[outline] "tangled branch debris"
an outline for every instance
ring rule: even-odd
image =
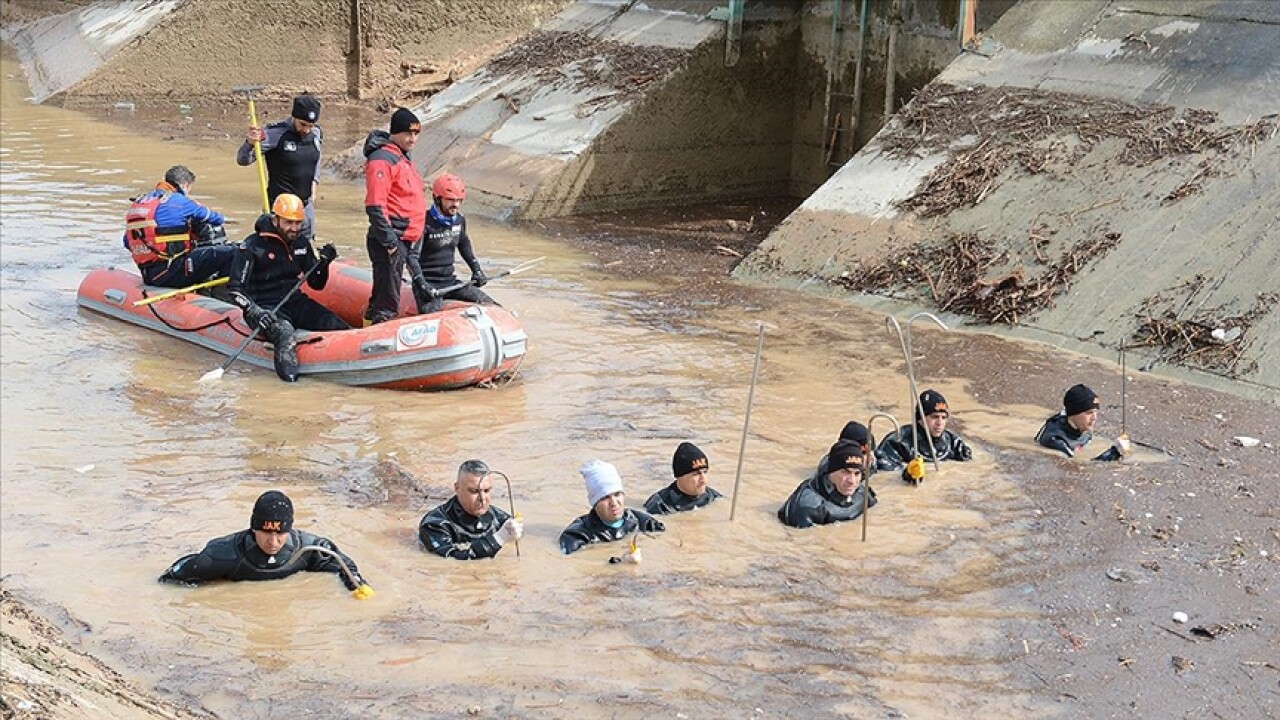
[[[995,248],[991,242],[971,233],[951,236],[942,245],[913,247],[898,258],[847,274],[835,282],[857,292],[885,292],[919,287],[921,281],[927,284],[930,295],[941,310],[968,314],[987,323],[1017,324],[1022,318],[1053,305],[1054,298],[1069,287],[1077,274],[1089,263],[1113,249],[1121,237],[1119,233],[1108,231],[1073,245],[1055,262],[1046,262],[1047,269],[1037,276],[1028,278],[1026,270],[1020,266],[1008,268],[1009,253]]]
[[[1050,160],[1076,161],[1106,139],[1123,142],[1117,160],[1138,167],[1168,157],[1241,151],[1274,137],[1280,129],[1280,116],[1270,115],[1244,126],[1216,127],[1217,113],[1196,109],[1180,111],[1169,105],[1143,105],[1087,96],[1014,87],[961,87],[937,82],[924,88],[883,136],[882,146],[886,153],[902,155],[964,147],[926,177],[914,194],[902,200],[897,206],[926,218],[980,203],[1018,166],[1031,175],[1045,172]],[[1173,202],[1200,189],[1200,181],[1212,174],[1211,165],[1202,165],[1202,171],[1169,195],[1165,202]]]
[[[611,87],[623,95],[636,94],[654,80],[664,78],[684,62],[691,54],[689,50],[637,45],[598,38],[586,31],[564,32],[538,31],[523,39],[490,61],[487,67],[490,73],[528,72],[545,82],[567,79],[573,80],[575,90],[604,86]],[[572,75],[564,68],[572,66]]]
[[[1219,373],[1236,378],[1255,370],[1256,362],[1242,364],[1242,357],[1252,342],[1249,332],[1253,323],[1272,310],[1280,299],[1280,293],[1260,293],[1256,298],[1253,307],[1243,314],[1227,315],[1223,307],[1203,310],[1184,320],[1182,314],[1206,283],[1206,277],[1197,276],[1186,283],[1148,298],[1137,312],[1140,323],[1127,347],[1158,347],[1162,359],[1173,363]],[[1186,296],[1177,310],[1173,309],[1177,303],[1175,296],[1184,292]]]

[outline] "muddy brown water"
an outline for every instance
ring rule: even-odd
[[[156,141],[71,111],[28,105],[19,69],[5,58],[0,128],[3,452],[1,565],[6,588],[40,608],[63,608],[81,644],[144,684],[227,717],[460,716],[476,705],[485,717],[907,717],[1052,716],[1060,709],[1007,667],[1026,628],[1045,619],[1033,598],[1035,570],[1029,557],[1035,506],[994,464],[999,451],[1034,451],[1027,437],[1046,412],[1042,406],[979,404],[959,384],[921,379],[950,396],[978,448],[974,463],[949,466],[919,490],[883,476],[865,544],[858,523],[796,532],[780,526],[773,513],[846,423],[885,408],[907,419],[901,355],[876,316],[849,307],[810,319],[811,301],[783,294],[767,307],[707,307],[675,324],[653,323],[655,283],[616,280],[591,257],[553,238],[477,220],[472,231],[483,259],[495,268],[546,255],[539,272],[492,285],[493,295],[517,312],[532,341],[520,379],[503,388],[432,395],[363,390],[312,382],[284,385],[267,372],[240,367],[209,388],[195,382],[222,357],[76,308],[77,282],[92,268],[130,263],[118,240],[127,199],[179,161],[198,172],[194,195],[238,221],[230,234],[249,232],[259,193],[253,169],[234,165],[234,141],[210,146]],[[576,467],[597,456],[620,466],[633,507],[669,481],[669,455],[681,440],[695,441],[712,457],[712,485],[730,494],[758,322],[769,328],[736,522],[728,522],[729,502],[667,520],[667,534],[643,541],[645,563],[636,567],[606,564],[617,547],[593,547],[566,558],[556,550],[558,532],[587,505]],[[298,527],[331,537],[356,560],[378,595],[357,603],[331,575],[306,574],[280,582],[177,588],[154,582],[170,561],[244,525],[255,496],[274,487],[294,497]],[[512,476],[527,530],[519,558],[508,548],[494,561],[455,563],[424,553],[415,538],[418,518],[445,495],[458,462],[478,456]],[[362,187],[326,183],[317,202],[319,235],[363,263]],[[921,329],[916,348],[927,355],[930,333]]]

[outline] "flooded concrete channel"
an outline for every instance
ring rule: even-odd
[[[118,238],[126,200],[180,161],[196,170],[195,196],[234,219],[229,235],[249,233],[257,200],[255,176],[233,162],[235,143],[166,141],[80,113],[25,103],[21,70],[5,58],[0,126],[3,401],[3,584],[15,599],[53,619],[73,643],[171,703],[228,718],[303,717],[1079,717],[1128,702],[1103,637],[1115,614],[1144,631],[1153,675],[1172,677],[1165,642],[1187,656],[1194,648],[1147,625],[1169,622],[1161,599],[1117,600],[1103,573],[1117,529],[1112,508],[1151,478],[1196,483],[1212,452],[1181,466],[1145,450],[1123,469],[1098,469],[1045,456],[1029,440],[1066,385],[1083,379],[1116,396],[1120,382],[1109,364],[973,334],[917,331],[920,383],[946,393],[976,458],[948,466],[918,489],[877,475],[879,499],[864,543],[857,523],[800,531],[784,528],[773,513],[849,421],[883,410],[908,419],[903,359],[881,316],[832,299],[733,285],[705,269],[683,274],[678,253],[666,271],[624,275],[588,219],[547,230],[472,220],[482,261],[499,267],[546,255],[540,270],[489,287],[526,327],[531,349],[517,381],[503,387],[434,394],[365,390],[307,381],[287,386],[265,371],[241,367],[210,388],[195,381],[222,357],[76,308],[76,285],[93,267],[129,265]],[[671,452],[686,439],[708,451],[713,487],[731,493],[758,323],[769,327],[735,522],[727,500],[669,520],[666,534],[645,541],[643,565],[610,565],[608,546],[560,556],[556,536],[587,505],[577,467],[595,457],[619,465],[633,506],[669,482]],[[331,575],[306,573],[278,582],[181,588],[155,582],[168,562],[244,525],[256,495],[282,489],[294,498],[298,527],[332,538],[355,559],[378,594],[356,603]],[[423,552],[415,535],[421,514],[447,497],[456,465],[474,456],[509,474],[527,527],[520,554],[465,564]],[[1278,708],[1274,672],[1239,661],[1265,661],[1276,640],[1275,617],[1260,621],[1262,599],[1242,588],[1275,591],[1275,565],[1256,554],[1277,544],[1264,513],[1242,530],[1221,522],[1191,551],[1209,558],[1220,533],[1248,533],[1249,561],[1236,592],[1200,575],[1202,591],[1235,603],[1220,620],[1255,625],[1217,643],[1250,643],[1226,653],[1218,708],[1225,717],[1262,717]],[[1166,433],[1165,448],[1190,452],[1200,431],[1171,409],[1180,397],[1206,412],[1230,407],[1232,421],[1280,426],[1275,408],[1152,379],[1129,385],[1152,409],[1129,422]],[[364,265],[362,187],[328,182],[317,201],[319,236]],[[1275,469],[1276,455],[1259,451],[1236,471]],[[1072,659],[1073,637],[1087,634],[1095,647]],[[1211,683],[1213,660],[1200,660],[1202,681]],[[1160,700],[1142,692],[1139,713]]]

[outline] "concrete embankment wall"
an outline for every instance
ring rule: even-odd
[[[659,0],[645,4],[578,1],[507,52],[522,63],[499,60],[427,101],[421,108],[426,127],[415,156],[426,177],[446,169],[463,175],[491,213],[534,217],[633,207],[712,202],[773,195],[803,195],[815,189],[883,120],[886,42],[893,4],[888,0],[869,2],[865,47],[865,101],[859,104],[859,139],[850,132],[852,78],[858,55],[859,2],[747,2],[733,64],[727,63],[727,28],[733,23],[726,6]],[[902,5],[895,105],[927,81],[958,53],[959,2],[923,0]],[[1014,0],[985,0],[978,25],[998,17]],[[351,156],[348,170],[356,173],[359,157]],[[833,132],[841,149],[829,152]]]
[[[569,4],[572,0],[515,1],[467,0],[404,3],[393,0],[291,0],[287,3],[261,0],[105,0],[33,21],[24,18],[38,8],[16,14],[5,36],[18,50],[38,101],[52,99],[70,106],[89,106],[118,101],[198,100],[227,96],[234,85],[260,85],[269,96],[287,96],[306,90],[328,99],[349,97],[384,103],[410,95],[423,79],[444,81],[468,73],[501,48]]]
[[[1280,138],[1276,131],[1280,96],[1280,3],[1081,0],[1023,0],[988,31],[980,47],[953,62],[925,93],[800,206],[737,271],[740,276],[847,293],[879,307],[933,309],[950,302],[972,309],[951,321],[970,321],[1016,294],[1025,298],[1049,286],[1051,302],[1025,305],[1031,311],[987,328],[1113,356],[1119,344],[1147,346],[1133,351],[1165,372],[1212,383],[1222,376],[1238,391],[1274,399],[1280,395],[1280,314],[1266,295],[1280,291],[1273,270],[1280,265]],[[983,265],[964,304],[945,288],[958,264],[944,262],[946,252],[971,252],[984,247],[1002,259]],[[1184,347],[1177,342],[1151,342],[1151,329],[1177,336],[1195,321],[1225,334],[1227,347]],[[1061,129],[1054,131],[1019,124],[1024,113]],[[1091,125],[1090,114],[1117,118],[1108,126]],[[967,236],[974,240],[962,250],[954,239]],[[892,262],[912,266],[899,273]]]

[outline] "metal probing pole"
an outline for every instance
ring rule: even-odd
[[[765,330],[764,323],[759,323],[758,341],[746,410],[735,479],[733,495],[731,503],[730,522],[734,521],[740,492],[740,485],[745,454],[745,450],[748,434],[754,395],[758,377],[764,340]]]

